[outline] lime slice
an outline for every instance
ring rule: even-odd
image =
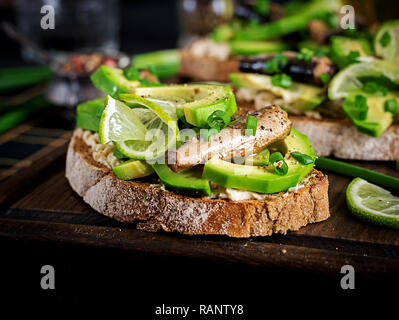
[[[399,20],[394,20],[383,24],[377,31],[374,40],[374,45],[376,54],[387,60],[395,61],[399,61]]]
[[[334,100],[344,98],[351,94],[359,92],[363,85],[361,79],[370,78],[377,78],[392,82],[394,84],[399,84],[399,64],[391,61],[379,60],[375,59],[369,62],[364,62],[353,64],[342,70],[334,76],[329,86],[328,93],[330,100]]]
[[[144,139],[146,132],[146,128],[137,116],[137,113],[133,111],[123,103],[107,95],[106,103],[106,107],[103,112],[101,117],[99,131],[99,143],[104,144],[113,141],[115,142],[128,140],[140,140]]]
[[[176,121],[165,111],[158,105],[151,101],[135,95],[125,95],[126,101],[135,107],[131,108],[122,102],[114,99],[111,97],[107,97],[107,105],[102,115],[99,130],[100,143],[105,143],[113,141],[117,149],[126,156],[130,158],[144,160],[152,160],[158,158],[163,155],[166,151],[174,146],[179,136],[179,132]]]
[[[145,135],[143,139],[128,139],[121,141],[115,141],[115,144],[118,150],[128,157],[131,158],[143,160],[152,160],[163,156],[168,149],[174,147],[179,137],[179,131],[176,120],[177,119],[175,111],[167,108],[168,112],[152,101],[133,94],[125,94],[123,99],[131,105],[140,106],[144,106],[145,108],[142,107],[130,109],[130,112],[135,114],[145,128]],[[168,103],[164,102],[164,106]]]
[[[355,178],[349,185],[346,192],[348,206],[352,213],[362,219],[374,224],[399,229],[399,197],[394,196],[388,191],[376,185],[370,183],[360,178]]]

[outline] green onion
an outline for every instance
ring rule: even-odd
[[[328,73],[324,73],[320,75],[320,79],[323,84],[326,84],[330,82],[331,78],[331,77]]]
[[[288,61],[287,57],[285,56],[281,53],[280,53],[273,57],[273,58],[266,61],[265,63],[265,67],[264,69],[267,74],[272,74],[276,73],[281,72],[283,68],[287,65]]]
[[[359,62],[358,59],[360,57],[360,53],[357,51],[350,51],[349,55],[347,56],[347,60],[348,60],[347,64],[350,64]]]
[[[349,97],[345,99],[343,106],[343,109],[350,119],[363,120],[367,119],[368,108],[367,103],[367,99],[365,96],[361,95],[356,95],[353,101],[353,97]]]
[[[313,55],[313,51],[307,48],[302,48],[299,53],[296,54],[296,59],[303,60],[307,62],[310,61]]]
[[[132,67],[128,67],[124,69],[123,68],[123,73],[125,77],[129,80],[140,80],[140,73],[138,69]]]
[[[254,155],[250,156],[245,159],[245,163],[246,165],[261,166],[265,166],[269,164],[270,151],[267,149],[264,150]]]
[[[231,120],[231,116],[227,113],[221,110],[216,110],[208,117],[207,122],[210,128],[211,128],[215,129],[219,131],[223,129],[229,124]]]
[[[399,179],[383,174],[367,169],[357,166],[348,164],[344,162],[330,159],[328,158],[320,157],[316,159],[316,166],[318,169],[322,169],[341,174],[352,177],[359,177],[364,179],[372,183],[398,191],[399,191]]]
[[[289,88],[292,84],[292,80],[290,76],[283,73],[272,76],[271,80],[274,86],[278,86],[284,88]]]
[[[363,86],[361,91],[372,94],[377,94],[382,96],[386,96],[387,92],[388,92],[388,88],[377,83],[378,82],[371,81],[367,81]]]
[[[391,41],[391,37],[389,33],[387,32],[385,32],[380,39],[380,43],[383,48],[387,47],[390,43]]]
[[[257,124],[258,120],[256,117],[249,115],[248,115],[246,120],[245,135],[249,136],[250,135],[256,136]]]
[[[398,110],[398,106],[397,102],[395,98],[393,98],[385,101],[385,111],[388,112],[393,113],[391,114],[396,114]]]
[[[292,152],[291,155],[292,157],[302,164],[306,165],[314,163],[314,159],[308,155],[297,152]]]
[[[287,174],[288,170],[288,166],[284,159],[283,155],[279,152],[274,152],[270,157],[270,162],[272,165],[276,174],[283,176]]]

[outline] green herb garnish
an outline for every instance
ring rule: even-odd
[[[230,122],[231,118],[229,114],[221,110],[216,110],[208,117],[207,122],[210,128],[211,128],[215,129],[219,131],[225,128]]]
[[[367,93],[380,95],[385,97],[388,91],[388,88],[377,83],[377,82],[372,81],[368,81],[363,85],[362,90],[362,91]]]
[[[314,163],[314,159],[311,157],[305,154],[303,154],[299,152],[292,152],[291,155],[292,157],[302,164],[306,165]]]
[[[326,73],[324,73],[320,75],[320,79],[323,84],[328,84],[330,82],[331,78],[330,74]]]
[[[361,95],[356,95],[354,99],[354,100],[350,97],[346,99],[343,105],[343,110],[347,113],[349,117],[358,120],[364,120],[367,118],[368,108],[367,103],[367,99],[365,96]]]
[[[307,48],[303,48],[296,54],[296,58],[300,60],[306,61],[306,62],[310,61],[314,53],[313,51]]]
[[[263,16],[267,16],[268,12],[269,14],[270,1],[268,0],[256,0],[255,3],[254,8],[257,13]]]
[[[255,136],[256,132],[258,119],[256,117],[249,115],[248,115],[246,120],[245,135],[250,136],[248,135],[252,135]]]
[[[390,44],[391,40],[391,37],[389,33],[387,32],[385,32],[382,36],[379,41],[381,45],[384,49],[386,47]]]
[[[287,65],[288,61],[287,57],[285,56],[281,53],[280,53],[273,57],[273,58],[266,61],[265,64],[265,69],[264,69],[267,74],[272,74],[276,73],[281,72],[286,65]]]
[[[398,110],[398,106],[397,102],[395,98],[393,98],[385,101],[385,111],[388,112],[393,113],[391,114],[396,114]]]
[[[271,80],[273,85],[276,86],[282,87],[283,88],[287,88],[291,87],[292,83],[292,80],[290,76],[283,73],[279,74],[277,74],[273,76],[272,76]]]
[[[270,159],[269,160],[273,167],[276,174],[283,176],[287,174],[288,170],[288,166],[284,159],[283,155],[279,152],[274,152],[270,157]]]

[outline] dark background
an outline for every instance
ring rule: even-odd
[[[16,305],[13,309],[14,315],[26,311],[25,306],[31,302],[39,309],[56,303],[64,306],[61,310],[71,309],[76,303],[96,311],[109,308],[117,312],[128,309],[128,319],[177,319],[177,317],[154,317],[155,307],[163,303],[177,306],[201,304],[245,304],[246,315],[235,319],[263,319],[276,315],[285,317],[291,315],[308,317],[316,314],[319,318],[334,314],[345,315],[351,309],[357,312],[367,311],[370,306],[364,303],[371,296],[385,297],[389,289],[396,289],[397,284],[380,275],[356,275],[356,290],[345,291],[340,288],[341,274],[317,274],[304,270],[281,269],[207,262],[188,258],[134,254],[118,249],[100,249],[42,242],[35,243],[5,239],[0,237],[0,291],[3,296],[0,301],[0,310]],[[120,36],[121,50],[129,54],[176,47],[179,31],[176,1],[170,0],[133,1],[123,0],[121,4],[121,25]],[[0,56],[0,67],[11,67],[25,64],[20,55],[19,46],[0,32],[1,51]],[[46,264],[54,265],[56,272],[56,290],[43,291],[40,287],[40,267]],[[0,19],[14,22],[14,13],[10,6],[0,8]],[[214,316],[201,319],[234,319],[231,317],[220,317]],[[361,305],[354,304],[360,300]]]

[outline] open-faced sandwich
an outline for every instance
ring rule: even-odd
[[[150,72],[133,68],[122,70],[102,65],[92,76],[93,84],[108,96],[84,103],[77,107],[77,127],[74,131],[68,150],[66,165],[66,176],[72,188],[93,208],[100,213],[123,222],[135,223],[138,229],[150,231],[162,230],[192,235],[211,234],[235,237],[263,236],[295,230],[310,223],[321,221],[329,218],[328,189],[328,177],[313,168],[316,156],[307,136],[294,129],[285,111],[277,105],[266,105],[251,114],[244,108],[238,110],[234,94],[229,86],[217,84],[195,84],[163,85]]]
[[[318,156],[334,156],[345,159],[372,160],[399,160],[399,21],[389,21],[380,26],[377,31],[355,15],[356,29],[342,29],[342,23],[348,20],[340,13],[343,4],[336,0],[313,0],[301,5],[288,6],[276,16],[271,8],[261,11],[263,1],[253,1],[254,6],[236,4],[235,17],[229,24],[219,25],[210,36],[194,42],[188,48],[149,55],[137,55],[136,65],[146,66],[159,63],[170,66],[182,76],[201,81],[232,82],[238,103],[256,110],[270,104],[277,104],[289,113],[293,126],[308,136]]]

